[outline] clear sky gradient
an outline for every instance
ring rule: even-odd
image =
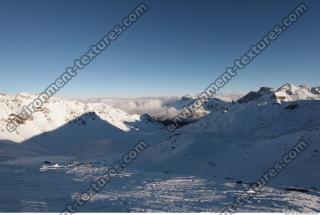
[[[74,59],[79,57],[93,44],[97,42],[106,33],[141,2],[148,4],[149,11],[107,48],[105,52],[99,56],[60,91],[58,96],[75,97],[97,97],[101,96],[120,97],[161,96],[196,94],[202,91],[239,57],[277,24],[302,1],[289,0],[285,1],[224,1],[203,0],[195,1],[160,0],[154,1],[116,0],[28,0],[2,0],[0,4],[0,24],[1,28],[0,41],[0,92],[8,93],[29,92],[40,93],[63,72],[66,67],[72,65]],[[320,85],[319,71],[320,1],[304,1],[309,7],[309,11],[282,35],[264,52],[249,65],[222,90],[226,92],[244,92],[264,86],[278,87],[287,82],[297,84]]]

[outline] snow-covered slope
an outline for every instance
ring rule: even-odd
[[[279,102],[287,102],[299,100],[319,100],[320,96],[320,87],[309,87],[304,85],[298,86],[296,86],[292,84],[286,84],[274,92],[275,97],[276,97]]]
[[[308,87],[304,85],[298,86],[296,86],[292,84],[287,83],[280,87],[279,89],[275,90],[271,88],[266,87],[262,87],[256,92],[251,92],[244,96],[238,100],[238,103],[246,103],[251,101],[261,103],[261,101],[267,102],[271,103],[272,102],[278,103],[296,101],[299,100],[319,100],[320,98],[320,87]]]
[[[258,179],[300,141],[305,141],[309,146],[259,193],[252,199],[256,204],[246,204],[244,211],[284,211],[287,206],[301,212],[319,212],[320,168],[320,92],[318,87],[297,86],[290,84],[286,84],[276,90],[264,87],[256,92],[251,92],[236,101],[229,99],[211,98],[200,111],[203,115],[193,122],[185,125],[171,132],[147,114],[138,115],[130,114],[109,105],[100,103],[85,103],[58,98],[53,98],[33,115],[32,119],[28,120],[18,128],[17,132],[9,133],[5,130],[8,115],[19,112],[22,106],[28,104],[36,95],[25,93],[12,96],[0,94],[0,175],[2,180],[0,187],[4,194],[0,200],[0,210],[11,211],[15,210],[26,211],[40,211],[42,206],[50,211],[57,210],[64,206],[66,197],[74,197],[93,180],[105,173],[112,163],[119,160],[141,139],[145,140],[149,146],[115,181],[100,192],[87,204],[88,210],[97,211],[213,211],[217,212],[233,201],[236,196],[245,193],[250,184]],[[180,100],[171,101],[167,106],[179,109],[193,101],[194,97],[184,97]],[[289,187],[299,188],[301,192],[285,190]],[[13,192],[18,187],[23,192]],[[12,204],[12,199],[18,200]]]
[[[227,109],[215,109],[198,121],[179,128],[157,147],[155,154],[161,154],[160,156],[152,155],[153,161],[151,168],[158,166],[160,170],[175,173],[195,174],[228,177],[251,182],[260,176],[277,161],[301,139],[305,140],[309,145],[305,152],[295,162],[292,166],[279,175],[276,181],[282,185],[320,186],[319,180],[320,174],[317,170],[320,164],[320,95],[316,89],[303,86],[297,86],[286,84],[275,91],[270,88],[262,88],[256,92],[251,92],[243,97],[236,103],[229,103]]]
[[[27,94],[20,94],[13,96],[1,95],[1,121],[1,139],[24,143],[34,149],[38,147],[40,154],[44,152],[69,156],[75,154],[82,158],[110,157],[123,151],[139,139],[145,139],[152,145],[138,163],[138,168],[187,174],[212,175],[224,177],[231,177],[251,181],[260,175],[287,150],[302,138],[308,142],[310,146],[302,157],[296,161],[297,171],[293,169],[282,175],[279,180],[289,184],[297,184],[320,185],[315,179],[319,178],[318,171],[312,171],[320,165],[320,143],[320,99],[319,88],[286,84],[276,90],[264,87],[256,92],[251,92],[241,98],[236,102],[212,98],[203,106],[204,116],[193,123],[188,124],[179,128],[173,133],[167,131],[165,126],[158,123],[147,115],[131,115],[102,103],[85,103],[57,98],[52,98],[39,112],[35,113],[33,119],[20,126],[16,132],[9,134],[5,129],[6,117],[13,112],[18,112],[21,106],[30,102],[35,95]],[[186,97],[171,104],[178,109],[192,101],[193,97]],[[9,146],[10,151],[15,151],[11,142]],[[296,171],[308,172],[310,174],[300,174]],[[30,148],[26,152],[31,153]]]
[[[30,104],[35,99],[37,95],[28,93],[20,93],[16,95],[8,95],[0,94],[0,140],[10,140],[16,142],[21,142],[42,133],[51,131],[58,128],[79,117],[87,113],[93,112],[103,120],[124,131],[128,131],[132,128],[124,122],[132,122],[139,121],[140,117],[139,115],[130,115],[119,109],[113,108],[105,104],[99,103],[91,103],[87,104],[76,101],[72,101],[57,97],[53,97],[33,114],[31,119],[29,119],[19,126],[16,131],[11,133],[6,130],[6,125],[10,114],[19,114],[21,111],[23,106]],[[84,125],[84,120],[78,119],[80,125]]]

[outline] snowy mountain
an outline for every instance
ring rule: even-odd
[[[251,182],[265,171],[274,162],[280,159],[282,155],[302,138],[309,143],[309,147],[303,155],[295,162],[296,168],[288,169],[281,174],[275,183],[283,185],[319,186],[320,173],[316,170],[320,164],[320,113],[320,95],[316,89],[303,86],[295,86],[291,84],[286,84],[276,90],[264,87],[256,92],[251,92],[241,98],[235,103],[230,103],[219,109],[211,109],[210,113],[193,123],[184,126],[176,130],[168,139],[157,146],[162,153],[162,157],[160,163],[157,156],[155,163],[159,163],[163,169],[168,168],[169,172],[196,173],[202,175],[212,174]]]
[[[278,89],[263,87],[255,92],[250,92],[238,99],[212,98],[200,109],[200,113],[194,121],[171,132],[166,129],[165,123],[161,123],[152,114],[130,114],[105,103],[73,101],[56,97],[52,98],[29,119],[19,126],[16,132],[8,133],[5,128],[9,114],[21,112],[21,107],[31,102],[37,95],[22,92],[16,96],[0,94],[0,168],[4,166],[18,166],[24,168],[37,168],[46,174],[59,174],[51,171],[56,171],[77,181],[87,182],[96,177],[111,163],[120,159],[123,154],[141,139],[148,143],[149,147],[128,170],[128,178],[134,180],[131,193],[122,193],[122,198],[136,198],[149,204],[156,211],[173,203],[167,199],[161,201],[155,197],[155,202],[164,202],[157,206],[150,198],[144,198],[150,190],[157,186],[156,194],[169,196],[174,193],[176,199],[180,195],[187,195],[182,198],[188,198],[187,193],[181,190],[190,189],[196,192],[201,184],[203,189],[211,189],[212,183],[218,186],[212,195],[204,194],[203,199],[209,199],[218,192],[225,203],[228,199],[226,192],[236,193],[256,180],[298,142],[302,140],[309,144],[307,149],[289,166],[285,169],[269,184],[264,193],[270,195],[263,200],[261,207],[254,209],[260,211],[267,207],[270,198],[280,199],[272,194],[283,195],[282,204],[292,203],[301,211],[317,211],[320,186],[319,179],[320,153],[320,88],[286,84]],[[185,96],[184,98],[167,101],[165,106],[179,110],[194,101],[195,97]],[[291,194],[283,190],[289,187],[302,189],[308,194],[301,194],[298,200],[290,198]],[[110,193],[106,192],[93,201],[100,202],[99,198],[106,199],[117,205],[118,200],[110,199]],[[204,211],[209,207],[202,201],[193,204],[200,206],[199,211]],[[167,184],[179,190],[170,191],[160,185]],[[275,207],[274,211],[283,211],[282,205],[269,207]],[[222,206],[211,202],[215,211]],[[308,207],[305,202],[311,199],[314,205]],[[122,178],[116,186],[123,190]],[[132,203],[123,204],[121,199],[121,208]],[[74,190],[67,194],[74,196]],[[121,194],[110,188],[117,195]],[[145,188],[139,184],[146,184]],[[48,163],[54,165],[47,167]],[[172,206],[167,209],[172,211]],[[130,209],[138,205],[134,204]]]
[[[274,90],[271,88],[266,87],[262,87],[256,92],[251,92],[244,96],[238,100],[238,103],[246,103],[252,101],[260,101],[264,100],[267,102],[274,102],[278,103],[294,101],[299,100],[316,100],[320,98],[320,92],[319,87],[308,87],[304,85],[298,86],[292,85],[294,84],[288,84],[288,83],[283,85],[283,86],[276,90]]]
[[[20,93],[14,96],[10,95],[0,95],[0,106],[1,110],[0,117],[0,138],[17,142],[22,142],[36,135],[51,131],[87,113],[93,112],[103,120],[124,131],[128,131],[134,129],[123,122],[132,122],[139,121],[140,119],[139,115],[130,115],[119,109],[113,108],[105,104],[99,103],[91,103],[87,104],[76,101],[72,101],[57,97],[53,97],[33,114],[31,119],[28,119],[21,123],[17,130],[12,133],[6,131],[6,125],[9,120],[9,116],[13,114],[18,115],[21,111],[23,106],[30,104],[38,95],[27,93]],[[79,126],[84,126],[87,119],[83,119],[79,118],[78,121]]]

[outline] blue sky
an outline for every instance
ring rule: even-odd
[[[293,9],[302,1],[206,1],[158,0],[156,1],[142,1],[148,5],[149,11],[144,15],[129,29],[125,32],[109,47],[60,91],[58,96],[75,97],[97,97],[101,96],[120,97],[161,96],[195,94],[202,91],[239,57],[276,25]],[[27,92],[40,93],[83,53],[106,33],[141,2],[133,0],[108,1],[98,0],[75,1],[71,0],[32,0],[28,1],[18,0],[2,0],[0,10],[0,24],[1,28],[0,51],[1,62],[0,73],[0,92],[8,93]],[[250,64],[221,91],[227,92],[243,92],[256,89],[262,86],[278,87],[287,82],[298,84],[319,85],[319,41],[320,1],[304,1],[309,5],[309,11],[302,17],[264,52]]]

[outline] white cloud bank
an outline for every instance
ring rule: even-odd
[[[166,119],[174,117],[178,114],[179,110],[172,106],[172,104],[179,100],[179,97],[158,97],[150,98],[147,97],[143,98],[99,98],[77,99],[87,103],[104,103],[116,108],[121,109],[125,111],[130,114],[144,114],[146,113],[154,117],[161,119]]]

